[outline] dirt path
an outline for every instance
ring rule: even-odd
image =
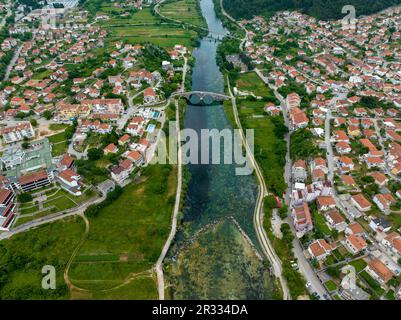
[[[74,289],[80,291],[88,291],[88,290],[76,287],[70,280],[69,277],[68,273],[72,263],[76,256],[79,250],[82,246],[87,237],[88,234],[90,229],[90,225],[89,221],[83,212],[82,214],[78,215],[84,220],[85,224],[85,231],[80,241],[74,250],[68,262],[64,272],[64,280],[70,290]]]

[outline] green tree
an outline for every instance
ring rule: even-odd
[[[103,156],[103,150],[101,149],[96,148],[92,148],[88,150],[87,155],[89,160],[91,161],[95,161],[99,159]]]
[[[19,202],[24,203],[32,201],[32,199],[33,199],[31,194],[27,193],[21,193],[17,195],[17,199]]]
[[[38,124],[37,120],[32,118],[31,120],[30,118],[30,122],[33,127],[36,127]]]
[[[44,110],[43,116],[45,119],[50,120],[52,118],[53,114],[51,111],[47,110],[45,112]]]
[[[271,195],[269,195],[264,198],[264,207],[268,209],[272,209],[277,207],[277,204],[275,196]]]

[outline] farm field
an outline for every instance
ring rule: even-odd
[[[187,47],[191,47],[194,41],[197,37],[197,32],[190,30],[185,30],[178,26],[164,22],[163,23],[159,17],[152,14],[149,8],[144,8],[144,9],[133,14],[125,18],[112,16],[109,20],[100,21],[99,25],[106,29],[109,33],[108,38],[110,44],[116,41],[122,40],[132,44],[148,42],[170,49],[173,48],[175,44],[182,44]],[[103,12],[106,7],[102,7]],[[107,14],[107,10],[103,13]]]
[[[148,8],[144,8],[144,9],[137,12],[125,18],[112,16],[109,20],[103,21],[100,23],[104,26],[114,26],[118,25],[137,24],[150,24],[159,23],[160,19],[156,16],[152,14],[150,9]],[[107,10],[109,7],[102,6],[102,11],[105,11],[103,12],[107,14],[112,10]],[[114,8],[111,9],[114,10]]]
[[[121,40],[125,40],[130,43],[133,44],[145,42],[150,42],[165,48],[173,48],[175,44],[181,44],[187,47],[191,47],[193,39],[195,39],[197,35],[194,31],[181,29],[166,25],[149,25],[145,26],[131,26],[113,27],[110,36],[110,40],[114,41]]]
[[[252,92],[254,95],[262,97],[266,96],[270,94],[271,95],[270,89],[263,83],[255,72],[249,72],[240,75],[238,81],[237,79],[236,85],[239,91],[249,92],[250,93]]]
[[[164,16],[171,19],[180,21],[202,27],[206,27],[205,21],[199,12],[198,5],[198,0],[181,0],[179,1],[170,1],[163,4],[160,8],[160,13]]]

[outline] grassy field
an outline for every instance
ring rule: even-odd
[[[315,224],[315,228],[320,231],[324,234],[328,236],[331,235],[331,231],[325,222],[323,215],[318,213],[316,209],[314,212],[313,210],[313,217]]]
[[[70,269],[69,275],[73,283],[83,288],[90,289],[96,284],[94,295],[98,295],[101,289],[106,289],[122,283],[135,274],[141,273],[151,269],[159,256],[170,229],[171,217],[176,188],[176,168],[167,166],[154,165],[147,167],[142,175],[142,181],[137,184],[131,184],[123,189],[123,194],[114,202],[100,211],[99,215],[90,219],[90,230],[88,236],[80,250]],[[155,296],[154,287],[147,284],[136,289],[146,296]],[[147,292],[148,288],[152,288],[152,292]],[[136,282],[142,284],[141,280]],[[110,285],[111,279],[114,282]]]
[[[99,22],[99,24],[109,32],[108,38],[111,42],[125,40],[129,43],[134,44],[146,42],[150,42],[165,48],[171,49],[176,44],[181,44],[188,47],[192,47],[193,40],[197,38],[197,33],[190,30],[185,30],[178,26],[171,25],[164,23],[156,16],[152,16],[150,9],[146,8],[135,13],[127,18],[117,17],[112,17],[111,19]]]
[[[349,263],[350,265],[354,266],[354,267],[357,273],[358,272],[359,272],[363,270],[367,265],[367,263],[362,259],[358,259],[360,260],[356,260]]]
[[[257,75],[255,72],[249,72],[240,75],[239,78],[236,83],[237,88],[241,91],[252,92],[257,96],[259,96],[263,97],[271,94],[270,90]]]
[[[180,21],[198,26],[206,27],[206,24],[199,11],[198,6],[198,0],[181,0],[179,1],[170,1],[161,6],[160,13],[164,16],[171,19]]]
[[[143,8],[145,9],[141,10],[126,18],[120,17],[112,17],[108,20],[100,22],[101,25],[105,27],[109,27],[114,26],[132,24],[148,24],[159,23],[160,19],[156,16],[152,15],[151,10],[148,8]],[[107,6],[103,6],[101,11],[104,11],[107,15],[107,11],[109,11]]]
[[[324,284],[328,290],[329,291],[333,291],[337,289],[337,287],[335,283],[333,282],[335,281],[330,280],[324,283]]]
[[[369,275],[366,271],[363,271],[360,273],[359,274],[371,288],[375,293],[379,298],[382,294],[383,296],[384,291],[381,287],[379,283]]]
[[[69,294],[68,289],[64,282],[63,277],[64,268],[74,249],[78,243],[84,231],[84,224],[81,218],[76,217],[53,223],[42,226],[28,232],[18,234],[9,239],[0,242],[0,268],[1,272],[0,281],[0,299],[69,299]],[[44,265],[51,265],[55,267],[56,271],[56,290],[44,290],[41,286],[42,277],[43,277],[41,270]]]
[[[113,300],[119,300],[123,299],[130,300],[155,300],[158,298],[156,284],[156,279],[152,274],[135,278],[134,278],[123,285],[116,287],[118,288],[103,289],[99,289],[96,285],[96,283],[91,283],[91,292],[78,292],[73,290],[71,294],[72,299],[80,299]],[[78,281],[75,283],[79,286],[88,286],[88,283],[84,281]],[[118,282],[110,282],[110,288],[114,285],[118,285]]]
[[[65,138],[65,134],[64,131],[48,137],[49,140],[52,145],[52,156],[58,156],[63,154],[67,151],[68,147],[68,142]]]
[[[112,28],[110,39],[115,41],[120,40],[125,40],[129,43],[133,44],[145,42],[150,42],[165,48],[172,48],[176,44],[181,44],[188,47],[191,47],[192,39],[196,39],[196,32],[189,30],[185,30],[165,25],[148,25],[146,26],[125,26]]]
[[[66,129],[66,128],[70,126],[67,124],[61,124],[53,123],[49,125],[49,130],[56,131],[58,131]]]
[[[261,167],[267,186],[271,191],[280,196],[285,189],[285,185],[283,176],[284,172],[285,157],[286,147],[285,143],[282,139],[278,138],[275,132],[275,125],[270,117],[263,111],[264,103],[263,101],[254,101],[244,100],[239,102],[239,117],[244,130],[247,129],[254,129],[254,151],[255,157]]]

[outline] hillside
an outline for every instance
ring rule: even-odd
[[[290,9],[296,9],[320,19],[326,20],[331,19],[338,19],[345,16],[341,12],[341,10],[344,5],[355,5],[357,16],[364,15],[368,15],[377,12],[394,5],[401,4],[401,0],[223,0],[224,9],[235,18],[250,18],[254,15],[270,15],[277,11]]]

